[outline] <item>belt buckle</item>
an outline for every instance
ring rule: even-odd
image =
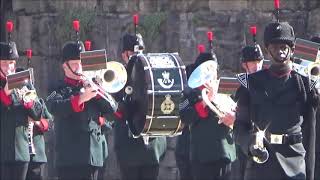
[[[273,144],[283,144],[283,136],[285,135],[281,134],[283,135],[275,134],[271,134],[270,137],[270,143]]]

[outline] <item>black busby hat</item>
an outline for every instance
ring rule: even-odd
[[[290,26],[288,22],[274,22],[267,25],[264,32],[264,41],[266,48],[269,44],[274,43],[284,43],[290,46],[290,47],[294,47],[295,43],[295,36],[294,31],[291,25]]]
[[[71,60],[79,60],[80,58],[80,53],[85,51],[84,45],[80,40],[79,42],[69,41],[64,44],[62,52],[62,62],[65,62]]]
[[[217,60],[216,55],[211,53],[205,52],[201,53],[200,53],[196,59],[196,60],[193,67],[195,69],[201,64],[204,62],[208,61],[209,60],[213,60],[217,62]]]
[[[6,43],[4,42],[0,42],[0,60],[17,60],[19,57],[15,42]]]
[[[260,47],[257,43],[255,46],[245,46],[242,50],[242,56],[241,61],[243,62],[258,61],[256,60],[260,61],[264,59],[264,57]]]
[[[126,33],[123,37],[122,42],[122,52],[127,50],[132,51],[134,51],[134,46],[137,45],[138,45],[137,37],[133,35],[127,34]]]

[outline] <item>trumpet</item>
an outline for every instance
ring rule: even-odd
[[[213,80],[213,75],[217,68],[217,64],[214,60],[210,60],[203,63],[194,70],[190,76],[188,82],[189,87],[194,88],[195,88],[199,87],[203,85],[206,87],[201,91],[202,98],[205,103],[212,111],[216,113],[219,118],[219,119],[218,123],[222,123],[221,119],[225,116],[227,112],[230,112],[236,108],[237,104],[232,100],[230,96],[229,96],[225,94],[216,93],[218,92],[219,80]],[[213,98],[213,103],[212,103],[207,94],[211,91],[209,89],[213,90],[216,94],[214,100]],[[229,128],[233,129],[233,125],[230,125]],[[209,83],[211,87],[207,87]]]
[[[115,93],[121,90],[125,85],[127,81],[127,74],[125,68],[121,63],[113,61],[109,62],[107,62],[107,67],[108,68],[95,71],[84,71],[81,75],[85,81],[86,82],[97,91],[98,94],[107,101],[109,102],[114,111],[116,111],[118,106],[118,105],[114,98],[108,93]]]

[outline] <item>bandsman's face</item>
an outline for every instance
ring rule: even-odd
[[[132,51],[127,51],[129,50],[122,52],[121,56],[122,54],[122,60],[127,64],[128,64],[130,56],[131,56],[135,53]]]
[[[0,73],[2,78],[5,78],[7,75],[15,73],[16,65],[16,61],[14,60],[0,60],[0,67],[2,72]]]
[[[257,60],[255,61],[250,61],[242,63],[242,66],[248,74],[254,73],[262,69],[262,67],[263,61]]]
[[[278,43],[280,44],[269,44],[267,48],[268,51],[272,57],[275,61],[281,63],[291,59],[290,58],[292,53],[291,49],[289,45],[282,43]]]
[[[64,72],[67,77],[72,79],[79,80],[81,79],[81,76],[79,75],[75,75],[78,74],[82,74],[82,65],[80,60],[70,60],[66,62],[63,65]],[[69,68],[67,64],[69,64],[70,68]],[[75,72],[76,74],[72,73]]]

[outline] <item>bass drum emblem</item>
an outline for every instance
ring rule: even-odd
[[[171,99],[171,95],[167,94],[165,97],[165,99],[161,104],[161,110],[163,114],[171,114],[175,108],[175,104],[174,103]]]

